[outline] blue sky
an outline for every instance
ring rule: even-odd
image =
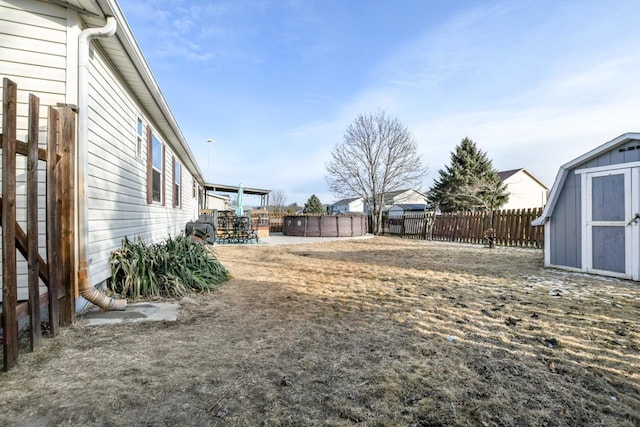
[[[281,190],[287,194],[287,202],[302,204],[314,193],[326,204],[338,199],[324,185],[324,166],[336,144],[341,142],[345,127],[359,114],[381,109],[399,118],[411,131],[429,171],[421,190],[427,190],[462,138],[470,137],[486,152],[498,171],[524,167],[551,187],[559,166],[623,133],[640,129],[640,1],[586,1],[292,0],[274,1],[262,0],[118,0],[144,54],[205,175],[209,182]]]

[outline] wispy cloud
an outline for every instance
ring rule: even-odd
[[[147,24],[136,26],[136,37],[145,47],[145,53],[149,56],[158,55],[165,58],[180,58],[187,61],[200,62],[208,61],[217,56],[216,48],[219,44],[211,43],[211,39],[222,39],[227,35],[222,19],[229,9],[226,5],[221,3],[211,4],[205,4],[180,1],[176,2],[163,0],[141,0],[126,3],[128,17]]]
[[[598,23],[599,32],[579,21],[583,16],[572,17],[564,7],[552,7],[547,11],[550,17],[534,16],[520,28],[523,11],[511,6],[499,6],[488,9],[472,9],[433,29],[388,59],[375,72],[375,81],[344,106],[343,115],[352,116],[358,111],[381,107],[400,117],[415,134],[433,177],[449,160],[449,154],[463,137],[469,136],[488,152],[497,167],[504,169],[528,167],[550,184],[559,166],[585,151],[622,133],[640,128],[639,109],[632,100],[640,97],[640,84],[637,79],[640,57],[631,54],[640,43],[640,30],[628,29],[625,37],[615,36],[615,43],[604,43],[602,39],[619,30],[619,22]],[[556,28],[548,21],[564,23]]]
[[[638,0],[617,0],[614,5],[596,1],[574,2],[541,1],[517,2],[502,0],[436,3],[421,7],[419,2],[398,2],[397,12],[403,23],[422,13],[409,32],[399,27],[381,37],[379,27],[368,21],[392,24],[380,2],[334,2],[239,0],[204,1],[178,0],[120,0],[127,5],[126,15],[143,23],[134,29],[146,55],[154,56],[163,67],[180,70],[181,85],[197,85],[197,89],[176,91],[178,106],[171,100],[173,109],[186,117],[185,133],[202,142],[212,136],[224,142],[214,150],[222,160],[215,168],[228,182],[259,183],[299,194],[301,203],[313,192],[323,194],[324,165],[334,145],[342,140],[343,129],[359,114],[382,108],[405,123],[414,134],[431,172],[424,184],[427,188],[439,169],[449,162],[449,154],[465,135],[475,140],[500,169],[526,167],[550,185],[559,165],[627,131],[640,130],[640,109],[635,101],[640,98],[640,57],[635,53],[640,43],[640,28],[635,21],[640,12]],[[206,159],[206,145],[200,144],[193,152]],[[203,80],[189,81],[195,69]],[[249,167],[247,154],[256,159]]]

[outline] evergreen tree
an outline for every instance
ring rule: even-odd
[[[322,214],[324,211],[321,203],[318,197],[314,194],[308,199],[308,200],[305,204],[303,211],[305,213],[313,213]]]
[[[430,192],[430,202],[444,212],[486,209],[492,210],[497,209],[508,201],[508,193],[505,185],[500,178],[497,171],[492,166],[492,162],[482,150],[478,149],[477,145],[470,139],[466,137],[456,146],[455,151],[451,153],[451,164],[443,169],[439,170],[439,178],[435,180]]]

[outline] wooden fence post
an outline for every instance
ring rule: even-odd
[[[19,347],[18,336],[18,326],[16,313],[17,299],[17,273],[16,246],[15,242],[16,234],[16,151],[15,145],[17,121],[17,84],[4,77],[3,82],[3,103],[2,164],[2,225],[3,293],[2,314],[4,370],[8,370],[17,363]]]
[[[29,118],[27,148],[27,225],[28,253],[27,257],[28,269],[29,310],[30,324],[30,350],[33,351],[40,346],[41,336],[41,327],[39,281],[38,236],[38,153],[39,131],[39,99],[33,95],[29,95]]]
[[[51,336],[56,336],[59,331],[60,316],[59,311],[59,300],[61,280],[60,259],[61,240],[60,233],[60,213],[61,201],[59,191],[59,168],[60,164],[58,154],[58,110],[52,107],[48,107],[47,142],[46,205],[47,219],[46,223],[47,231],[47,259],[49,275],[48,297],[49,307],[49,320]]]
[[[60,301],[60,322],[62,326],[68,326],[72,324],[75,318],[75,302],[77,289],[76,284],[74,229],[74,172],[75,158],[74,154],[75,130],[75,114],[70,107],[61,107],[58,124],[58,138],[61,156],[60,165],[59,186],[67,191],[62,192],[60,213],[61,225],[62,250],[60,254],[62,275],[63,295]]]

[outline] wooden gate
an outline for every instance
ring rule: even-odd
[[[39,99],[33,95],[29,95],[27,142],[17,140],[17,85],[6,77],[3,81],[2,120],[2,192],[0,207],[2,234],[2,338],[4,370],[8,370],[17,363],[20,348],[18,322],[28,316],[29,350],[34,351],[39,347],[42,335],[42,323],[41,309],[48,306],[48,320],[50,336],[58,335],[59,327],[72,324],[75,316],[74,211],[75,112],[69,107],[48,108],[46,149],[39,148]],[[38,169],[39,162],[46,163],[46,260],[39,254],[38,245]],[[26,234],[17,219],[16,192],[16,156],[26,156],[26,172],[26,187],[26,204]],[[24,277],[18,277],[16,248],[27,261],[26,285],[28,289],[28,300],[18,301],[18,286],[25,283]],[[47,288],[46,294],[40,295],[40,279]]]

